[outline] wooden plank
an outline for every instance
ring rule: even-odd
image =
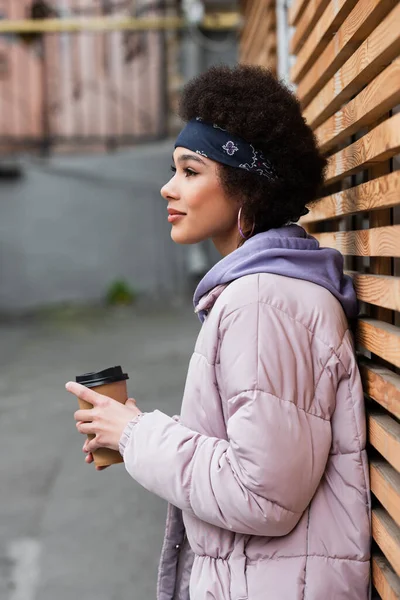
[[[400,419],[400,376],[385,367],[370,362],[365,359],[360,359],[359,364],[360,372],[365,393],[372,399],[379,404],[396,417]]]
[[[400,150],[400,112],[388,120],[387,119],[357,141],[340,151],[331,156],[328,160],[328,164],[326,172],[325,184],[329,185],[343,178],[374,165],[383,162],[396,155]]]
[[[263,0],[253,0],[252,8],[247,21],[243,35],[241,51],[241,57],[242,61],[248,62],[248,57],[260,22],[262,14],[265,9],[265,6]]]
[[[341,231],[325,233],[313,233],[312,235],[319,241],[321,246],[335,248],[340,251],[343,255],[362,256],[379,256],[400,257],[400,225],[377,228],[373,228],[369,230],[345,231]]]
[[[240,52],[242,61],[247,61],[247,57],[254,35],[257,25],[258,21],[257,17],[257,13],[260,9],[260,2],[254,1],[251,5],[248,16],[244,28],[242,32]]]
[[[255,28],[254,33],[250,41],[250,46],[248,52],[248,61],[254,64],[256,61],[255,57],[264,49],[266,43],[266,39],[269,16],[269,11],[260,1],[261,12],[255,17]]]
[[[400,102],[400,57],[390,65],[354,98],[315,130],[315,134],[321,151],[326,152],[345,140],[365,126],[372,124]]]
[[[358,212],[373,211],[381,208],[389,208],[400,204],[400,171],[395,171],[387,175],[336,193],[319,200],[316,204],[312,205],[309,213],[301,219],[300,224],[313,223],[342,216],[355,214]]]
[[[370,464],[370,482],[371,490],[375,496],[386,510],[398,526],[400,526],[400,474],[384,460],[380,459],[371,459]]]
[[[296,54],[296,53],[306,38],[316,22],[317,22],[324,11],[329,1],[330,0],[310,0],[301,16],[299,17],[297,25],[291,40],[289,50],[290,54]]]
[[[288,16],[288,21],[291,26],[294,26],[298,21],[302,13],[305,9],[309,1],[310,0],[295,0],[292,5],[292,6],[289,7]]]
[[[272,47],[276,38],[276,5],[274,0],[256,0],[247,7],[245,18],[245,26],[242,33],[240,48],[240,62],[248,64],[260,64],[269,68],[274,72],[276,69],[276,54],[273,56]]]
[[[270,56],[272,48],[276,48],[276,16],[274,7],[268,9],[259,24],[253,44],[248,55],[248,61],[252,64],[262,64],[266,67],[270,61]]]
[[[395,366],[400,367],[400,328],[386,322],[368,318],[360,318],[357,325],[356,336],[357,343],[369,351]],[[400,452],[397,460],[400,460]]]
[[[317,57],[323,51],[342,22],[344,21],[355,5],[357,0],[337,0],[334,2],[329,2],[325,10],[308,37],[298,54],[297,59],[290,72],[291,81],[298,83],[304,74]]]
[[[297,94],[301,101],[302,107],[306,107],[315,95],[329,80],[334,74],[355,51],[358,46],[371,34],[381,20],[395,7],[397,0],[360,0],[348,16],[330,41],[326,48],[310,67],[298,85]]]
[[[400,21],[400,2],[351,56],[314,98],[304,111],[304,116],[311,127],[316,128],[357,93],[397,57],[400,51],[400,29],[398,25]]]
[[[387,560],[382,556],[375,553],[372,557],[372,581],[373,585],[380,596],[381,600],[400,600],[400,579],[394,572]]]
[[[356,272],[346,271],[352,277],[357,296],[359,300],[365,302],[392,310],[400,311],[400,277],[395,277],[386,275],[362,274]]]
[[[397,575],[400,576],[400,529],[394,522],[384,509],[379,507],[374,509],[372,512],[372,533],[374,540],[375,540]]]
[[[369,273],[384,275],[392,275],[392,259],[389,257],[370,257]],[[390,226],[392,223],[391,209],[382,209],[384,210],[374,211],[369,216],[369,224],[370,228],[375,227],[383,227]],[[393,319],[393,312],[380,306],[373,306],[370,312],[370,316],[377,319],[391,323]],[[390,161],[385,161],[370,169],[368,175],[371,180],[375,177],[383,176],[390,173],[391,168]],[[384,115],[380,121],[386,120],[389,115]]]
[[[400,470],[400,424],[388,415],[377,413],[369,413],[367,416],[369,441],[372,446],[388,461],[398,473]]]

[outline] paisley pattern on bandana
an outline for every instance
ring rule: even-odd
[[[233,141],[229,141],[224,145],[221,147],[226,151],[228,155],[232,156],[236,152],[240,149],[235,145]]]
[[[196,153],[204,157],[208,158],[207,154],[205,152],[198,150],[196,150]]]
[[[240,164],[238,167],[250,171],[257,172],[261,175],[268,177],[271,179],[276,179],[276,173],[269,161],[266,160],[262,152],[257,150],[250,144],[253,153],[252,160],[252,164]]]

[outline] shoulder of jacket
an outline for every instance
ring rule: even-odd
[[[272,311],[279,316],[283,327],[287,319],[297,322],[301,326],[317,336],[324,343],[335,350],[341,345],[343,337],[349,328],[346,316],[340,303],[329,290],[312,282],[268,273],[261,273],[241,277],[229,284],[218,299],[214,308],[219,314],[220,321],[239,311],[248,312],[253,310],[258,312],[260,304],[265,306],[265,312]]]

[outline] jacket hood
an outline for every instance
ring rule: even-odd
[[[339,251],[329,248],[321,248],[319,242],[298,225],[294,224],[270,230],[258,234],[248,240],[240,247],[217,263],[205,276],[200,282],[195,292],[193,301],[196,309],[201,298],[217,286],[229,283],[243,276],[261,273],[270,273],[310,281],[327,289],[338,299],[349,319],[357,316],[358,306],[356,295],[351,278],[343,273],[343,257]],[[202,322],[205,316],[205,311],[199,310],[199,317]]]

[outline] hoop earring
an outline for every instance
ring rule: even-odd
[[[255,219],[253,219],[253,224],[252,229],[249,235],[247,236],[244,235],[241,225],[241,220],[242,208],[241,206],[238,215],[238,229],[239,233],[242,238],[242,239],[246,240],[250,238],[253,235],[255,227]]]

